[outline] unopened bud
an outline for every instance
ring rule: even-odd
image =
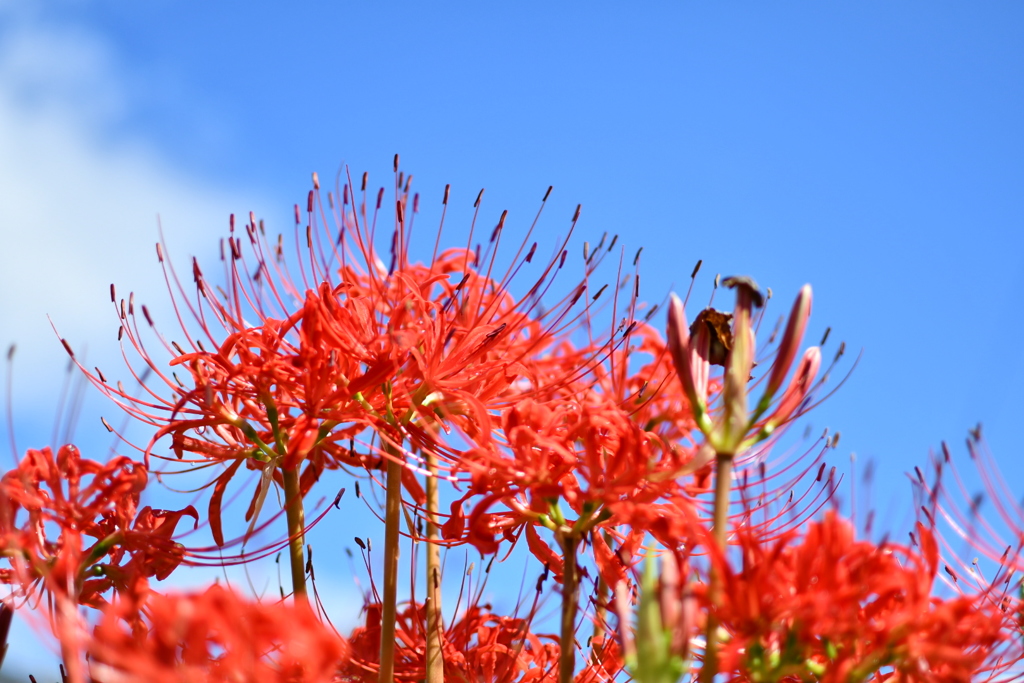
[[[789,420],[806,397],[813,383],[821,364],[821,355],[819,347],[810,347],[805,352],[775,411],[768,420],[766,427],[769,431]]]
[[[778,349],[762,402],[766,403],[774,396],[781,386],[791,367],[803,338],[811,312],[812,300],[812,287],[808,284],[802,287],[792,307],[785,331],[779,343]]]
[[[643,570],[639,600],[636,611],[636,638],[630,632],[629,603],[624,582],[616,588],[616,611],[618,612],[625,664],[634,680],[640,683],[656,683],[679,680],[685,670],[689,643],[689,631],[679,631],[687,621],[686,616],[690,606],[681,599],[678,569],[673,558],[666,555],[660,581],[656,574],[656,561],[647,559]]]
[[[702,340],[698,334],[696,354],[694,351],[687,324],[683,302],[674,293],[670,295],[667,332],[668,344],[675,368],[699,425],[706,409],[705,404],[706,385],[708,373],[707,351],[708,343],[708,335],[704,331]],[[702,357],[699,352],[702,345],[704,352]]]
[[[733,315],[733,346],[727,362],[723,392],[723,414],[712,436],[712,442],[720,455],[734,455],[745,438],[749,423],[748,406],[748,385],[754,361],[755,339],[752,323],[752,309],[763,305],[764,299],[755,282],[750,277],[730,277],[723,280],[722,285],[736,290],[736,303]]]

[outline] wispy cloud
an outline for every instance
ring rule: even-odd
[[[115,340],[117,322],[107,296],[109,283],[116,282],[122,291],[133,289],[152,302],[167,301],[155,256],[158,216],[168,231],[172,248],[181,257],[216,243],[210,239],[226,222],[228,212],[251,208],[237,194],[194,179],[139,136],[125,133],[125,123],[136,105],[117,56],[102,36],[78,26],[45,22],[25,4],[0,2],[0,345],[17,344],[14,399],[17,420],[52,414],[66,357],[47,317],[78,350],[88,347],[90,360],[107,365],[121,364]],[[55,657],[22,619],[16,621],[6,668],[52,678],[57,674]],[[23,441],[38,441],[37,435],[21,435]]]
[[[77,349],[88,346],[93,362],[117,359],[116,347],[112,343],[117,325],[107,297],[108,284],[116,282],[120,291],[134,290],[149,301],[166,301],[155,257],[158,217],[167,229],[174,252],[180,257],[211,246],[230,212],[251,209],[238,195],[190,177],[137,134],[125,134],[123,123],[136,105],[113,50],[101,37],[80,27],[45,23],[28,12],[0,4],[4,26],[0,48],[0,344],[18,344],[16,401],[21,408],[52,406],[64,354],[46,316]]]

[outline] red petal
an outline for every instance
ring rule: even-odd
[[[209,518],[211,531],[216,544],[219,548],[224,545],[224,541],[221,520],[221,505],[224,493],[228,482],[239,468],[243,461],[239,459],[233,463],[217,478],[210,501],[209,508]]]

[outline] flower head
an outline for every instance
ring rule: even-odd
[[[528,360],[557,345],[575,325],[570,312],[586,290],[581,283],[571,295],[544,309],[539,303],[566,260],[563,248],[545,263],[533,263],[537,245],[524,241],[508,270],[497,271],[495,255],[505,230],[506,214],[502,214],[485,247],[435,251],[426,263],[414,261],[409,240],[420,197],[410,192],[409,182],[397,183],[389,250],[377,249],[377,213],[383,205],[384,189],[378,193],[375,206],[366,199],[366,175],[359,191],[351,180],[323,198],[316,175],[308,198],[305,224],[296,205],[296,260],[289,265],[280,240],[273,246],[254,215],[237,235],[234,222],[221,250],[227,279],[223,287],[212,285],[196,261],[191,268],[197,294],[190,300],[160,246],[157,250],[174,297],[184,343],[162,341],[170,353],[169,370],[151,354],[142,341],[132,295],[118,307],[122,335],[166,388],[151,384],[142,398],[107,383],[101,372],[92,375],[94,382],[131,414],[157,429],[145,451],[148,456],[165,436],[175,457],[222,468],[209,482],[216,488],[209,512],[217,544],[224,544],[219,517],[224,485],[244,466],[262,472],[251,512],[252,521],[281,472],[301,472],[299,491],[304,496],[326,468],[380,469],[388,458],[416,468],[422,462],[413,452],[426,451],[438,456],[443,470],[453,467],[460,454],[445,435],[454,429],[469,440],[490,440],[495,412],[523,395],[516,383],[551,386],[581,372],[579,367],[560,377],[533,377]],[[522,299],[513,298],[509,288],[516,274],[531,265],[541,271]],[[142,307],[143,318],[153,324],[148,309]]]
[[[463,681],[486,681],[490,683],[552,683],[556,681],[560,648],[557,636],[533,633],[532,617],[504,616],[494,612],[489,605],[474,603],[444,628],[441,647],[446,680]],[[399,612],[395,661],[395,681],[416,681],[424,679],[426,668],[426,611],[422,604],[409,603]],[[340,674],[343,681],[373,683],[378,680],[381,608],[379,604],[370,602],[364,607],[365,623],[354,630],[349,639],[353,653]],[[577,683],[594,683],[613,680],[622,667],[619,650],[614,640],[601,637],[592,642],[589,662],[576,676]]]
[[[696,424],[715,453],[733,456],[768,437],[780,426],[791,420],[810,392],[821,361],[820,350],[814,346],[806,351],[782,397],[772,410],[772,401],[790,370],[804,333],[811,308],[811,288],[807,284],[801,289],[794,304],[784,333],[775,352],[763,395],[753,411],[748,408],[748,393],[755,356],[756,342],[752,316],[754,309],[763,305],[764,299],[756,285],[749,277],[731,277],[722,281],[723,285],[736,289],[736,305],[731,318],[716,319],[716,324],[696,324],[692,332],[687,327],[683,302],[672,294],[668,318],[668,340],[674,364],[693,411]],[[717,329],[724,340],[717,360],[725,369],[720,407],[715,415],[708,415],[708,373],[713,360],[711,337]],[[697,322],[710,319],[706,310]],[[731,327],[724,325],[731,319]]]
[[[51,449],[29,450],[17,468],[6,473],[0,483],[0,543],[12,566],[1,576],[5,583],[15,583],[28,595],[38,587],[75,603],[99,607],[104,603],[103,594],[113,587],[133,593],[151,577],[163,579],[181,563],[185,551],[172,537],[182,516],[198,517],[192,506],[176,511],[155,510],[149,507],[138,509],[139,497],[148,480],[145,465],[119,456],[104,463],[83,459],[75,446],[65,445],[54,454]]]
[[[981,670],[1003,642],[1002,616],[987,603],[967,596],[944,600],[933,596],[931,588],[938,569],[937,547],[930,531],[919,525],[916,533],[921,552],[902,546],[854,540],[852,525],[831,512],[822,521],[810,523],[802,534],[791,533],[769,544],[739,529],[738,534],[743,556],[742,568],[735,570],[723,565],[724,597],[716,612],[729,637],[721,645],[721,671],[733,671],[752,680],[780,680],[785,676],[814,676],[823,681],[863,680],[888,667],[903,681],[965,681]]]
[[[242,680],[254,683],[329,683],[348,658],[348,647],[344,640],[322,623],[305,604],[263,603],[247,600],[225,587],[215,585],[202,592],[178,595],[149,594],[139,603],[129,600],[118,601],[106,608],[88,646],[91,678],[98,683],[181,683],[199,681],[227,683]]]

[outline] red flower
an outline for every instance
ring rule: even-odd
[[[191,506],[179,511],[137,510],[139,497],[147,482],[146,466],[125,457],[115,457],[105,464],[84,459],[73,445],[60,447],[55,459],[51,449],[29,450],[17,468],[6,473],[0,483],[0,543],[12,566],[1,576],[4,582],[17,584],[29,595],[37,586],[77,603],[98,607],[105,603],[101,595],[113,587],[129,592],[137,590],[151,576],[162,580],[181,563],[185,550],[171,538],[182,515],[198,516]]]
[[[263,603],[243,599],[229,589],[215,585],[200,593],[167,596],[151,593],[139,603],[124,599],[107,607],[89,643],[90,673],[95,683],[191,683],[195,681],[231,683],[242,680],[252,683],[326,683],[335,679],[336,672],[348,659],[348,647],[344,640],[320,622],[305,604]]]
[[[560,647],[556,636],[536,635],[531,630],[531,619],[497,615],[486,605],[474,604],[443,631],[442,648],[446,681],[501,683],[556,682]],[[395,657],[395,679],[399,681],[420,681],[426,677],[426,610],[421,604],[407,604],[398,616],[397,647]],[[356,628],[350,638],[352,656],[342,671],[342,681],[376,683],[380,649],[380,604],[370,603],[365,607],[366,625]],[[576,677],[577,683],[594,683],[613,680],[623,666],[616,641],[602,637],[591,643],[592,651],[588,665]]]
[[[335,226],[323,225],[320,188],[316,178],[306,206],[309,223],[302,230],[296,206],[297,275],[286,266],[280,241],[272,248],[252,214],[243,239],[232,231],[223,249],[227,280],[223,288],[213,286],[194,262],[195,303],[189,301],[161,247],[157,250],[169,283],[183,294],[174,301],[187,347],[169,342],[171,373],[142,345],[132,297],[119,303],[120,331],[166,388],[151,385],[142,399],[107,383],[101,372],[92,375],[94,383],[137,418],[158,428],[146,454],[166,435],[177,458],[192,457],[225,467],[210,483],[216,488],[209,511],[216,542],[222,546],[220,512],[223,490],[241,464],[264,473],[253,495],[252,517],[279,474],[302,468],[300,492],[304,495],[325,469],[344,467],[380,469],[384,458],[412,460],[412,450],[431,451],[450,464],[460,455],[441,434],[455,429],[473,440],[489,440],[493,413],[520,394],[516,381],[533,382],[524,361],[551,347],[566,334],[567,314],[585,291],[581,284],[573,295],[542,311],[538,302],[565,261],[565,251],[540,266],[540,274],[523,300],[514,300],[508,289],[515,273],[532,262],[536,247],[521,247],[512,268],[500,275],[494,272],[496,250],[504,228],[504,214],[491,235],[489,250],[457,249],[434,254],[427,264],[413,263],[409,253],[409,235],[419,199],[399,187],[390,253],[380,254],[374,245],[375,219],[369,221],[366,201],[351,204],[352,188],[347,184],[337,196],[326,194]],[[194,336],[189,316],[199,324],[200,336]],[[549,381],[566,382],[571,373]]]
[[[937,572],[938,552],[931,533],[919,525],[917,532],[920,554],[902,546],[854,540],[852,525],[830,513],[822,521],[809,524],[799,541],[793,533],[769,545],[739,530],[739,542],[743,555],[742,570],[734,571],[723,565],[723,600],[718,609],[719,622],[730,634],[721,646],[720,672],[733,672],[734,680],[778,680],[784,676],[814,676],[828,682],[863,680],[880,671],[893,670],[894,681],[968,681],[982,670],[1004,640],[1001,615],[983,600],[963,597],[946,600],[931,596],[931,588]]]
[[[982,491],[972,491],[957,465],[957,459],[943,442],[940,453],[934,453],[927,471],[930,477],[916,467],[914,481],[919,523],[933,535],[944,562],[940,578],[948,590],[974,596],[1002,615],[1007,636],[1005,649],[999,658],[1000,666],[993,665],[991,675],[995,681],[1003,669],[1019,673],[1018,662],[1024,659],[1024,594],[1021,590],[1019,575],[1024,569],[1024,558],[1021,554],[1021,543],[1024,538],[1024,508],[999,468],[981,433],[979,426],[971,430],[966,443],[972,466],[978,471]]]

